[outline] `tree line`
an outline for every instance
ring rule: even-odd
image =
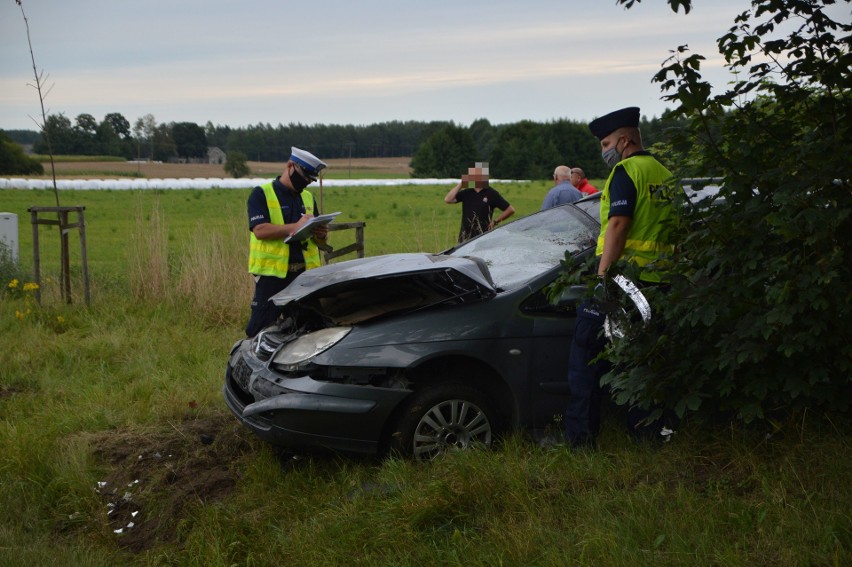
[[[241,155],[252,161],[281,162],[289,158],[291,146],[303,147],[324,158],[412,157],[413,175],[419,177],[457,177],[476,161],[489,161],[493,177],[525,179],[549,178],[554,168],[560,164],[583,167],[589,177],[604,177],[606,173],[597,142],[588,130],[586,123],[562,119],[542,123],[527,120],[509,124],[493,124],[482,117],[466,127],[450,121],[392,121],[368,125],[306,124],[295,123],[273,126],[269,123],[236,128],[208,123],[203,126],[190,122],[158,123],[153,115],[147,113],[132,124],[120,113],[108,113],[100,122],[90,114],[80,114],[73,121],[63,114],[48,115],[44,130],[49,135],[54,155],[98,155],[161,161],[205,158],[209,147],[218,147],[228,154]],[[8,137],[19,144],[32,146],[35,154],[49,154],[45,137],[42,133],[30,130],[8,130]],[[662,132],[676,123],[664,118],[643,118],[642,129],[648,141],[660,140]]]

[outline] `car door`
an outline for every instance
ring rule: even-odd
[[[572,301],[564,302],[559,305],[552,305],[547,297],[545,285],[531,294],[520,306],[521,314],[532,321],[532,351],[529,359],[528,382],[530,404],[527,413],[530,428],[542,428],[553,421],[555,416],[561,416],[567,404],[569,394],[567,381],[568,361],[576,314],[576,303]]]

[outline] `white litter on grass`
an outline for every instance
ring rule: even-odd
[[[139,483],[139,481],[138,479],[128,483],[128,485],[126,486],[131,487]]]
[[[123,499],[125,501],[130,501],[132,497],[132,494],[129,492],[125,492]]]
[[[135,518],[136,516],[139,512],[140,511],[135,511],[131,513],[131,516]]]
[[[123,532],[123,528],[119,528],[115,530],[112,531],[116,534],[122,534]]]

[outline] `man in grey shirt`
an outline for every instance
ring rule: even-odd
[[[574,187],[570,180],[571,174],[571,170],[568,166],[560,165],[554,171],[553,178],[556,185],[548,191],[543,201],[541,210],[543,210],[565,204],[572,203],[580,199],[584,196],[581,192]]]

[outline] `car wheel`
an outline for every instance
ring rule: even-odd
[[[447,450],[466,449],[476,445],[491,446],[495,415],[487,398],[477,390],[463,384],[452,382],[446,382],[428,386],[412,395],[403,409],[390,436],[390,448],[393,452],[418,459],[431,459]]]

